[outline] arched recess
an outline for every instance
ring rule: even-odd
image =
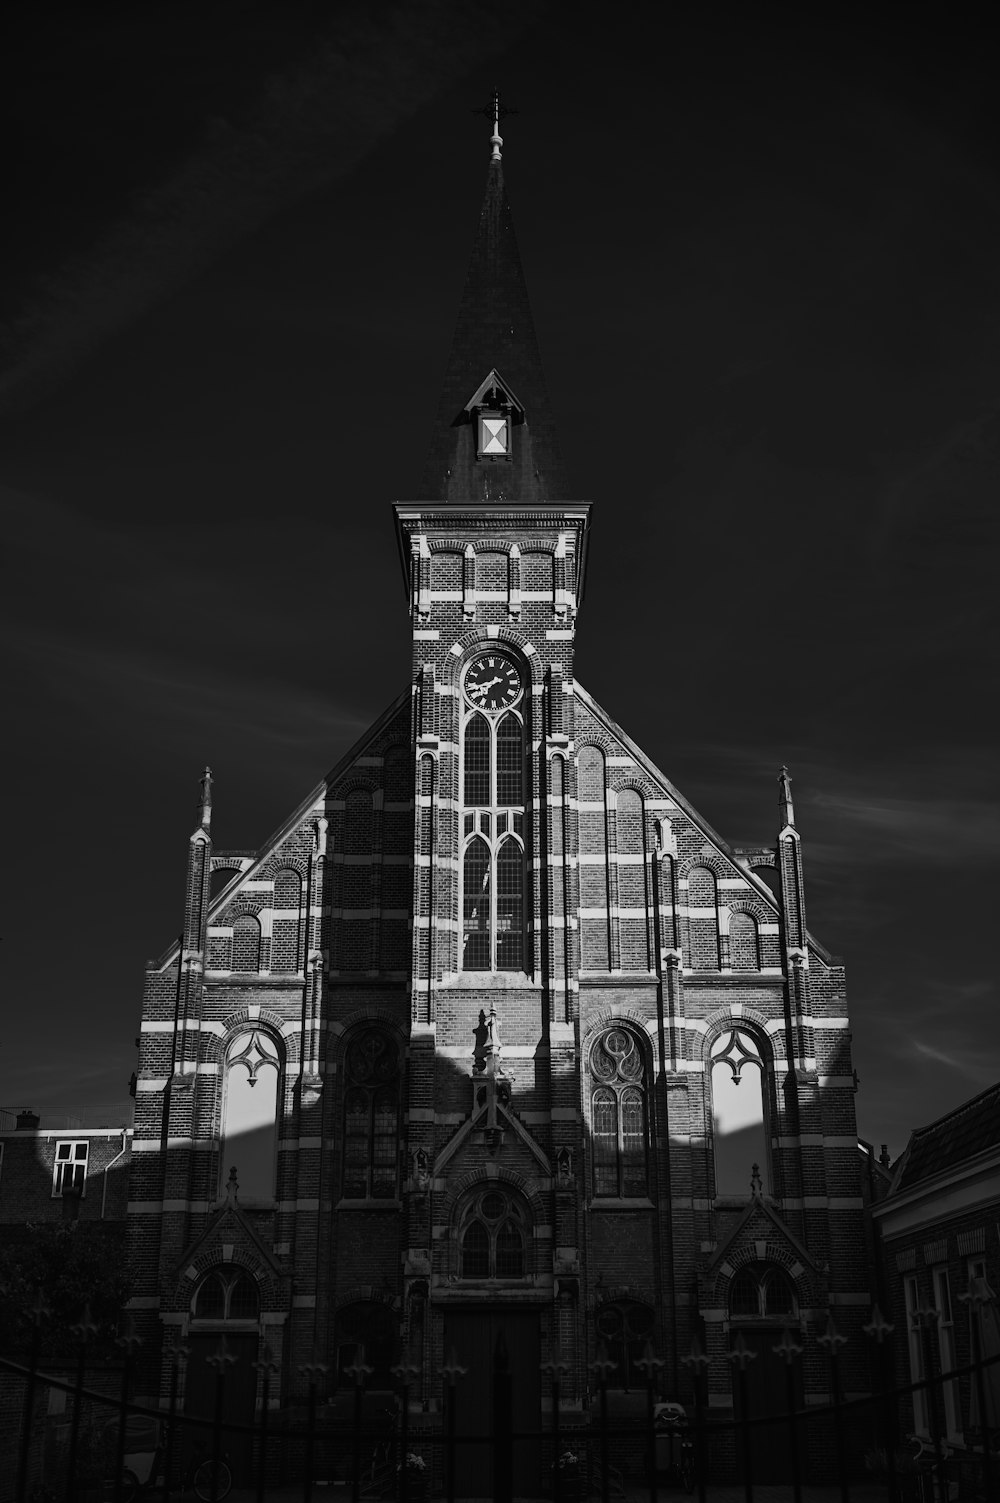
[[[410,948],[409,928],[413,898],[412,867],[413,843],[413,757],[409,746],[396,745],[388,748],[384,754],[383,775],[384,798],[382,832],[381,909],[379,935],[379,965],[381,970],[402,970],[408,965]]]
[[[604,752],[598,745],[587,744],[580,747],[577,762],[578,767],[580,923],[581,964],[584,971],[606,971],[611,968],[606,769]]]
[[[640,791],[632,787],[623,787],[616,794],[616,818],[621,969],[643,971],[650,970],[649,895],[644,801]]]
[[[299,937],[302,894],[302,880],[298,871],[288,867],[278,869],[274,879],[274,914],[272,927],[271,972],[295,972],[301,969],[299,953]]]
[[[690,868],[687,875],[687,902],[690,966],[699,970],[717,970],[720,965],[717,880],[715,872],[708,865],[698,864]]]
[[[232,963],[231,967],[234,972],[256,973],[260,969],[261,929],[260,922],[253,914],[241,913],[233,921],[232,948]]]
[[[755,1188],[770,1194],[772,1187],[770,1140],[770,1081],[768,1060],[754,1031],[744,1026],[734,1024],[717,1033],[709,1048],[711,1090],[713,1158],[716,1196],[749,1198]],[[759,1178],[759,1187],[754,1180],[755,1165]]]
[[[225,1191],[231,1172],[235,1167],[239,1201],[244,1206],[273,1204],[276,1191],[278,1120],[282,1058],[281,1047],[266,1029],[243,1028],[228,1042],[225,1053],[221,1119],[220,1194]]]
[[[759,931],[757,921],[753,914],[743,910],[732,909],[729,916],[729,939],[730,965],[733,970],[759,970],[761,964]]]
[[[367,787],[353,787],[345,794],[343,847],[339,863],[342,918],[339,952],[339,968],[346,971],[369,971],[372,967],[372,937],[373,933],[372,894],[374,815],[372,790]]]

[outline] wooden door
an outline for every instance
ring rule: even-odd
[[[229,1459],[234,1485],[250,1485],[254,1479],[252,1435],[224,1428],[228,1425],[250,1426],[254,1423],[257,1373],[252,1364],[257,1358],[258,1338],[256,1333],[226,1332],[226,1351],[237,1360],[226,1368],[223,1401],[223,1426],[222,1451]],[[189,1352],[185,1385],[184,1414],[212,1421],[215,1413],[217,1371],[208,1359],[218,1351],[221,1331],[192,1333],[188,1339]],[[212,1428],[186,1426],[183,1443],[184,1465],[193,1451],[206,1456],[212,1455]]]
[[[456,1381],[456,1496],[462,1498],[492,1497],[494,1474],[494,1424],[495,1364],[498,1341],[502,1338],[507,1350],[511,1380],[511,1416],[514,1438],[510,1445],[514,1496],[538,1496],[541,1484],[539,1439],[541,1390],[539,1316],[537,1311],[489,1307],[450,1310],[445,1313],[444,1344],[446,1359],[452,1352],[468,1373]]]

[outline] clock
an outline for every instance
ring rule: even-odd
[[[497,711],[512,706],[520,696],[522,689],[521,675],[513,661],[505,656],[491,653],[480,655],[473,659],[467,668],[464,681],[464,689],[467,701],[478,710]]]

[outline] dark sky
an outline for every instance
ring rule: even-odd
[[[7,834],[0,1106],[47,1109],[122,1100],[133,1064],[144,964],[177,934],[199,773],[207,760],[216,772],[215,835],[222,848],[258,847],[407,682],[409,630],[389,507],[417,487],[487,172],[489,124],[473,115],[496,83],[519,112],[504,121],[504,165],[563,450],[580,497],[595,502],[589,581],[577,641],[578,678],[732,844],[775,839],[777,766],[790,764],[803,840],[810,928],[847,963],[861,1134],[898,1152],[910,1131],[1000,1077],[996,968],[1000,825],[995,794],[997,498],[1000,474],[1000,129],[992,53],[970,7],[941,32],[940,11],[793,12],[457,3],[323,7],[283,5],[37,7],[8,21],[0,52],[4,147],[0,491],[3,499]]]

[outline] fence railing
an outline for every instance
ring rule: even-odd
[[[683,1362],[690,1373],[693,1399],[685,1408],[661,1401],[662,1362],[649,1347],[636,1364],[646,1385],[641,1413],[626,1419],[609,1411],[615,1365],[602,1350],[590,1368],[595,1402],[567,1405],[562,1392],[569,1366],[558,1360],[541,1365],[547,1402],[534,1427],[516,1426],[511,1362],[501,1337],[492,1356],[489,1392],[473,1427],[458,1424],[459,1392],[467,1371],[454,1353],[444,1365],[442,1408],[429,1414],[410,1401],[421,1371],[403,1360],[392,1371],[396,1387],[373,1417],[363,1354],[343,1376],[352,1384],[348,1413],[333,1418],[323,1396],[329,1369],[320,1361],[302,1366],[306,1396],[294,1411],[270,1409],[277,1368],[266,1349],[259,1362],[257,1421],[237,1424],[226,1407],[235,1361],[223,1334],[212,1358],[214,1402],[200,1415],[182,1411],[179,1401],[183,1348],[173,1358],[167,1400],[158,1408],[131,1399],[140,1342],[130,1333],[120,1338],[118,1369],[104,1369],[110,1391],[101,1392],[88,1365],[88,1346],[98,1332],[86,1314],[72,1330],[76,1364],[62,1371],[39,1357],[44,1305],[39,1299],[24,1360],[0,1356],[0,1372],[9,1404],[16,1394],[19,1411],[15,1454],[0,1469],[0,1503],[129,1503],[136,1495],[165,1499],[193,1487],[201,1498],[221,1501],[230,1484],[230,1447],[247,1452],[250,1491],[262,1503],[280,1489],[311,1503],[321,1482],[357,1503],[391,1497],[407,1503],[469,1495],[467,1459],[475,1458],[476,1495],[510,1503],[515,1493],[515,1455],[531,1455],[531,1496],[550,1496],[555,1503],[647,1496],[652,1503],[667,1489],[685,1489],[706,1503],[720,1483],[734,1483],[750,1503],[761,1483],[761,1459],[783,1442],[786,1464],[785,1496],[800,1503],[809,1482],[825,1481],[847,1503],[863,1480],[866,1498],[885,1496],[886,1503],[995,1503],[1000,1498],[999,1355],[984,1354],[974,1319],[972,1363],[943,1373],[935,1365],[931,1337],[936,1311],[917,1311],[924,1377],[903,1387],[893,1384],[892,1328],[875,1309],[865,1331],[872,1344],[874,1391],[861,1397],[845,1395],[840,1369],[847,1340],[831,1320],[815,1339],[829,1368],[829,1403],[802,1404],[795,1377],[806,1339],[797,1328],[776,1332],[772,1351],[784,1362],[784,1404],[767,1414],[752,1414],[753,1353],[737,1331],[731,1348],[733,1412],[720,1415],[709,1405],[708,1358],[696,1339]],[[946,1431],[945,1385],[958,1385],[974,1400],[980,1423],[959,1445]],[[926,1432],[914,1438],[899,1411],[922,1393]],[[822,1451],[830,1460],[818,1469],[814,1458]]]

